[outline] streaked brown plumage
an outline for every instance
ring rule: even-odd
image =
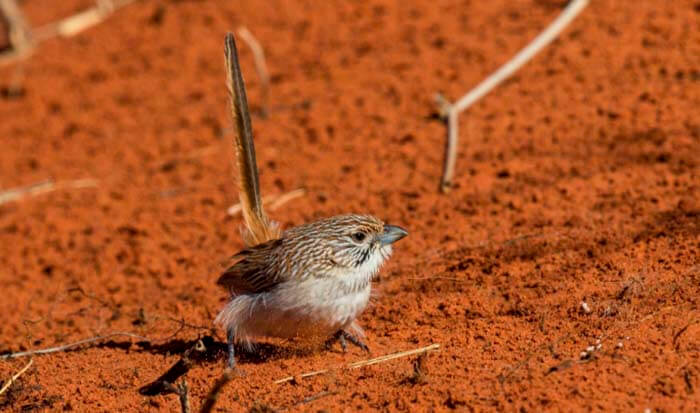
[[[248,346],[255,337],[267,336],[287,338],[299,336],[339,337],[344,347],[344,338],[366,349],[360,338],[363,332],[355,322],[368,303],[371,289],[371,281],[392,251],[391,244],[408,234],[399,227],[387,225],[374,216],[355,214],[336,216],[303,225],[280,232],[278,225],[268,219],[262,207],[251,127],[243,81],[240,71],[234,38],[228,33],[225,44],[226,63],[228,70],[228,86],[231,94],[232,112],[237,132],[235,142],[239,179],[240,196],[246,228],[244,239],[249,247],[232,256],[232,263],[216,282],[230,292],[231,299],[215,320],[226,328],[229,345],[229,367],[235,366],[233,343],[238,341]]]

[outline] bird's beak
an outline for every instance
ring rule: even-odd
[[[384,225],[384,232],[379,236],[379,240],[382,245],[388,245],[393,243],[403,238],[408,235],[408,232],[404,229],[400,227],[392,225]]]

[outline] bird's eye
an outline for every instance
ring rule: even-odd
[[[357,232],[353,234],[352,235],[353,240],[358,241],[356,242],[361,242],[366,238],[366,234],[362,232]]]

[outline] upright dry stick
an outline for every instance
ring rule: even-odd
[[[136,0],[97,0],[95,6],[85,10],[76,14],[39,28],[35,30],[35,36],[39,42],[56,36],[63,37],[71,37],[87,29],[100,23],[117,10],[130,4]]]
[[[214,385],[208,394],[206,399],[201,408],[200,413],[210,413],[213,409],[220,394],[225,385],[233,379],[235,372],[230,369],[226,369],[220,378],[216,381]]]
[[[30,55],[39,43],[54,37],[68,37],[73,36],[95,25],[100,23],[117,10],[135,1],[136,0],[97,0],[95,6],[71,16],[32,30],[26,24],[20,9],[16,4],[16,0],[0,0],[0,11],[8,20],[11,30],[10,34],[12,50],[0,54],[0,65],[22,59]]]
[[[551,24],[530,43],[510,60],[469,92],[459,99],[456,103],[452,104],[446,101],[440,96],[438,100],[443,118],[445,118],[447,129],[447,142],[444,169],[441,184],[441,190],[446,193],[450,188],[456,160],[458,140],[458,118],[459,114],[488,93],[521,67],[543,48],[555,39],[559,34],[588,4],[590,0],[572,0],[552,24]]]
[[[187,382],[184,377],[181,382],[176,387],[180,402],[181,406],[181,413],[190,413],[191,411],[188,393],[188,389]]]
[[[24,57],[30,54],[34,48],[34,43],[32,33],[20,8],[17,4],[15,0],[0,0],[0,17],[6,21],[8,28],[9,39],[11,50],[0,55],[0,63]]]
[[[248,46],[252,51],[257,72],[261,82],[262,100],[262,116],[265,117],[269,110],[268,102],[270,78],[266,63],[264,51],[260,43],[244,25],[237,30],[240,37]]]

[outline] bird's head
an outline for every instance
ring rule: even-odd
[[[392,244],[406,236],[408,232],[400,227],[386,224],[378,218],[368,215],[349,214],[331,217],[291,229],[284,235],[296,237],[301,245],[306,243],[315,250],[322,254],[322,259],[327,260],[329,264],[335,267],[360,270],[375,273],[392,252]]]

